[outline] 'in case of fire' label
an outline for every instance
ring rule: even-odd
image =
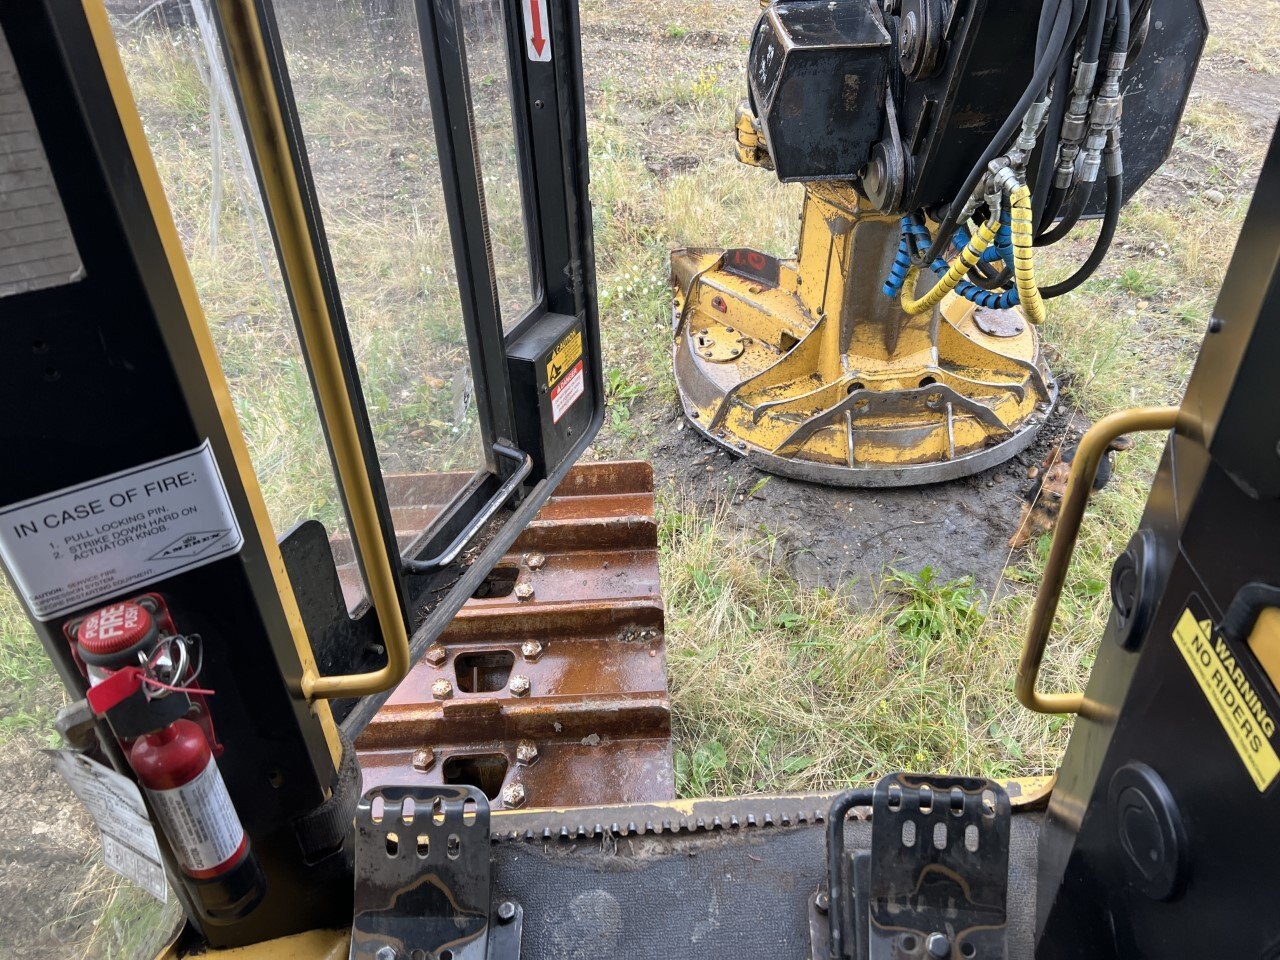
[[[49,620],[129,589],[135,589],[238,552],[244,542],[208,440],[196,449],[0,509],[0,556],[35,618]]]

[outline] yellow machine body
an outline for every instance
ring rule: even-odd
[[[900,218],[874,213],[850,183],[807,183],[797,256],[783,261],[754,250],[681,249],[671,255],[675,329],[674,366],[682,407],[691,424],[711,440],[769,472],[841,486],[901,486],[940,481],[971,474],[1006,460],[1028,445],[1056,401],[1057,387],[1043,359],[1037,331],[1018,306],[1008,310],[982,308],[951,293],[934,309],[912,316],[881,290],[899,243]],[[757,135],[739,120],[738,157],[746,163],[769,166]]]

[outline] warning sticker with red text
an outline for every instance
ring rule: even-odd
[[[239,552],[244,541],[208,440],[196,449],[0,508],[0,557],[35,618],[49,620],[130,589],[135,589]]]
[[[558,422],[576,400],[585,393],[584,372],[584,361],[580,359],[576,364],[551,390],[551,395],[553,422]]]

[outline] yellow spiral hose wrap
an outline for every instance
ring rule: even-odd
[[[908,315],[922,314],[930,310],[942,300],[976,264],[995,237],[995,227],[990,220],[982,224],[966,246],[949,265],[947,272],[928,293],[918,299],[911,299],[919,273],[919,268],[914,266],[909,270],[900,295],[900,304]]]
[[[1030,323],[1039,324],[1045,319],[1045,308],[1034,276],[1034,262],[1032,208],[1029,188],[1024,184],[1019,184],[1009,192],[1011,229],[1014,252],[1014,272],[1016,287],[1023,311]]]

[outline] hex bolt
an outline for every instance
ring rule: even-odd
[[[427,648],[424,654],[424,658],[430,665],[438,667],[444,663],[447,658],[447,650],[441,644],[433,644]]]
[[[517,746],[516,753],[516,758],[518,763],[526,765],[532,764],[537,760],[539,753],[537,746],[534,742],[527,740],[521,740]]]
[[[528,695],[531,688],[531,684],[528,676],[516,674],[510,677],[509,686],[510,692],[516,696],[521,697]]]
[[[818,911],[825,914],[829,911],[830,897],[828,891],[820,891],[815,898],[815,906]]]
[[[421,772],[428,770],[435,763],[435,755],[433,750],[429,747],[423,747],[414,752],[412,758],[412,764],[415,769]]]
[[[442,678],[433,682],[432,687],[432,697],[438,700],[442,700],[450,698],[453,694],[453,684],[447,679]]]
[[[538,552],[527,554],[526,560],[526,564],[529,569],[535,571],[543,567],[546,562],[545,554]]]
[[[531,583],[521,582],[516,585],[513,592],[519,601],[526,601],[532,599],[534,595],[534,588]]]
[[[526,789],[522,783],[516,782],[503,787],[501,797],[504,807],[513,808],[521,806],[527,800],[527,793]]]
[[[397,960],[398,954],[394,947],[387,945],[378,949],[375,954],[375,960]]]
[[[509,923],[515,918],[516,912],[516,905],[512,902],[508,900],[500,903],[497,909],[497,916],[500,922],[504,923]]]
[[[522,643],[520,649],[522,657],[529,662],[536,662],[542,655],[544,651],[543,643],[535,640],[527,640]]]
[[[929,956],[943,960],[951,955],[951,945],[948,937],[944,934],[937,932],[929,934],[925,944],[927,952]]]

